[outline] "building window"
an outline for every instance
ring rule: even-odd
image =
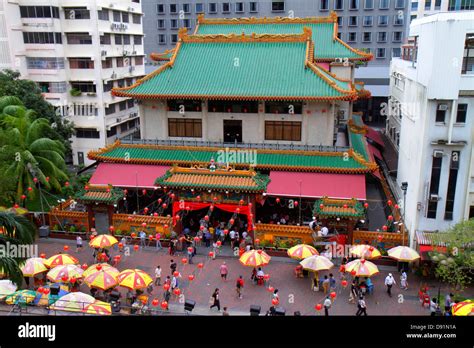
[[[441,156],[433,157],[432,169],[431,173],[430,188],[429,192],[430,194],[427,212],[427,218],[436,219],[436,215],[438,203],[438,198],[437,198],[439,190],[439,186],[441,173],[442,163],[442,154]]]
[[[119,111],[123,111],[127,109],[127,103],[126,101],[122,101],[118,103],[119,107]]]
[[[183,27],[190,29],[191,27],[191,20],[189,19],[184,19],[183,22]]]
[[[142,45],[142,36],[140,35],[134,35],[134,45],[138,45],[138,46]]]
[[[141,15],[137,14],[132,14],[132,22],[135,24],[141,24]]]
[[[389,9],[390,4],[390,0],[380,0],[379,7],[379,9]]]
[[[385,32],[378,32],[377,35],[377,42],[386,42],[387,40],[387,33]]]
[[[20,12],[21,18],[58,18],[59,20],[59,8],[57,7],[45,6],[20,6]]]
[[[96,93],[96,85],[95,85],[91,82],[70,82],[71,84],[71,88],[74,89],[81,91],[83,93]]]
[[[258,3],[256,2],[250,2],[250,8],[249,12],[254,13],[254,12],[258,12]]]
[[[170,13],[172,14],[176,14],[177,12],[177,4],[171,4],[169,5],[170,9]]]
[[[158,23],[158,29],[162,29],[160,30],[166,29],[165,20],[163,19],[158,19],[157,25]]]
[[[127,108],[129,108],[129,109],[134,107],[135,105],[135,103],[133,99],[128,99],[127,102]],[[130,83],[127,83],[127,87],[128,86],[132,85],[131,81]],[[128,79],[131,80],[133,79]]]
[[[342,33],[338,32],[337,34],[337,38],[341,40],[342,40]]]
[[[448,109],[447,104],[437,104],[437,107],[435,121],[437,123],[442,123],[444,124],[445,122],[447,110]]]
[[[163,34],[159,34],[158,37],[158,43],[162,45],[166,44],[166,36]]]
[[[165,12],[165,8],[164,4],[160,3],[161,4],[157,4],[157,14],[164,14]]]
[[[68,33],[66,34],[67,42],[68,44],[75,45],[91,45],[92,43],[92,36],[86,33]]]
[[[168,118],[168,137],[191,137],[198,138],[202,137],[202,119],[188,119]]]
[[[453,151],[451,155],[450,167],[448,183],[448,188],[446,198],[445,214],[444,219],[447,220],[453,220],[453,212],[454,208],[456,187],[459,167],[459,163],[460,151]]]
[[[402,38],[403,32],[399,32],[401,31],[397,32],[393,32],[393,42],[401,42],[402,40]]]
[[[25,45],[26,44],[62,44],[62,40],[61,33],[57,32],[56,33],[50,32],[23,32],[23,37]]]
[[[94,138],[99,139],[100,137],[100,132],[95,129],[89,128],[76,128],[76,137],[79,138]]]
[[[285,5],[284,1],[272,1],[272,12],[284,12],[285,10]]]
[[[458,104],[457,109],[456,119],[456,123],[464,123],[466,122],[467,110],[468,105],[466,104]]]
[[[378,18],[379,20],[378,25],[381,26],[387,26],[388,24],[388,16],[384,15],[383,16],[379,16]]]
[[[116,135],[117,133],[117,127],[115,126],[116,127],[111,127],[111,129],[109,130],[107,130],[107,136],[108,138]]]
[[[113,21],[116,22],[120,22],[121,20],[121,15],[120,11],[113,11]]]
[[[368,27],[372,26],[373,24],[373,16],[364,16],[363,19],[363,26]]]
[[[358,17],[356,16],[350,16],[349,19],[349,23],[348,25],[352,27],[359,25],[358,24]]]
[[[435,10],[440,10],[441,6],[441,0],[435,0]]]
[[[217,13],[217,4],[215,3],[209,3],[209,8],[208,12],[211,13]]]
[[[230,13],[230,3],[228,2],[224,2],[226,3],[222,3],[222,12],[225,13]]]
[[[401,55],[401,48],[392,48],[392,58],[399,58]]]
[[[301,102],[274,102],[268,101],[266,102],[265,103],[265,113],[272,114],[302,114],[302,108],[303,106]]]
[[[301,122],[279,121],[265,121],[265,140],[295,141],[301,141]]]
[[[359,0],[349,0],[349,9],[352,10],[358,10],[359,8]]]
[[[196,3],[195,6],[195,12],[198,14],[200,14],[204,12],[204,7],[203,3]]]
[[[339,17],[338,15],[337,20],[338,27],[342,27],[343,25],[343,17]]]
[[[190,9],[190,4],[186,3],[182,5],[183,12],[187,14],[189,14],[191,12]]]
[[[365,0],[364,5],[364,9],[369,10],[374,8],[374,0]]]
[[[117,104],[110,104],[109,106],[105,108],[105,114],[108,115],[114,114],[116,112],[116,108],[115,105]]]
[[[323,11],[328,11],[329,9],[329,0],[320,0],[320,10]]]
[[[395,0],[395,9],[404,9],[405,7],[405,0]],[[432,1],[430,0],[425,0],[428,1]]]
[[[107,58],[104,60],[102,60],[102,68],[104,69],[108,69],[113,68],[113,62],[112,58]]]
[[[130,64],[130,60],[129,58],[121,57],[117,57],[116,60],[116,66],[119,67],[129,66]],[[122,87],[124,86],[119,86]]]
[[[178,35],[176,34],[171,34],[170,39],[171,37],[171,43],[177,43],[178,41]]]
[[[243,13],[244,11],[244,3],[242,2],[237,2],[236,4],[236,8],[235,12],[238,13]]]
[[[386,49],[384,48],[377,48],[376,51],[376,58],[378,59],[382,59],[386,57]]]
[[[398,15],[394,15],[394,25],[397,26],[402,26],[404,23],[404,17],[397,14]]]
[[[335,0],[334,5],[334,10],[343,10],[344,8],[344,0]]]
[[[67,92],[67,86],[66,82],[37,82],[38,85],[41,90],[42,93],[63,93]]]
[[[98,11],[98,19],[100,20],[104,20],[108,21],[109,19],[109,10],[105,9],[103,9]]]
[[[55,58],[49,57],[26,57],[27,67],[29,69],[50,69],[54,70],[63,69],[65,68],[64,58],[54,57]]]
[[[371,42],[372,40],[372,33],[370,32],[364,32],[363,35],[363,41],[364,43]]]
[[[94,60],[91,60],[91,58],[69,58],[69,65],[70,69],[94,69]]]
[[[90,19],[90,11],[86,9],[88,8],[82,7],[76,7],[72,8],[65,8],[65,19],[68,20],[79,20]]]
[[[108,92],[112,90],[113,86],[113,82],[111,81],[106,82],[108,83],[103,83],[103,90],[104,92]]]
[[[122,12],[122,22],[125,23],[129,23],[129,13],[125,12]]]
[[[144,61],[144,60],[143,56],[138,56],[134,58],[135,60],[135,65],[143,65]]]
[[[462,74],[473,74],[474,72],[474,34],[468,34],[466,37],[463,56],[462,69]]]
[[[354,32],[349,32],[348,35],[348,42],[356,42],[357,36],[358,35]]]
[[[114,37],[114,41],[116,45],[122,45],[123,41],[122,40],[122,35],[120,34],[115,34]]]
[[[417,11],[418,9],[418,2],[412,2],[411,5],[411,10],[413,11]]]
[[[123,44],[126,45],[130,45],[131,40],[130,39],[130,35],[123,35]]]
[[[258,113],[258,102],[254,101],[235,101],[213,100],[208,100],[208,112],[229,113]]]
[[[100,45],[111,45],[111,35],[107,33],[106,33],[101,36],[100,37]]]

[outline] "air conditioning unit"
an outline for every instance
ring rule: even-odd
[[[111,79],[116,79],[117,78],[117,74],[114,72],[113,74],[112,72]]]
[[[433,157],[436,158],[442,158],[444,154],[444,152],[440,150],[435,150],[433,153]]]
[[[116,118],[116,123],[120,123],[121,122],[121,118]]]
[[[135,70],[135,66],[131,66],[130,65],[129,70],[130,73],[134,71]]]
[[[133,51],[132,54],[132,55],[136,55],[137,53],[137,51]]]
[[[107,51],[106,50],[102,50],[101,52],[101,56],[106,56],[107,55]]]
[[[113,2],[112,4],[111,2],[109,5],[110,8],[113,8],[114,6]]]
[[[134,12],[134,8],[132,7],[128,7],[128,11],[133,12]]]
[[[448,105],[446,104],[439,104],[437,110],[443,111],[447,111],[448,109]]]
[[[440,198],[437,194],[430,194],[429,199],[429,200],[433,202],[437,202],[441,199]]]

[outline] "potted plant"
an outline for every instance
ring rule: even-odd
[[[82,94],[82,93],[79,89],[73,88],[70,91],[70,95],[73,96],[81,96]]]

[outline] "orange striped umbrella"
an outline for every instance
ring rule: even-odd
[[[114,237],[110,235],[107,235],[103,234],[105,235],[100,235],[96,237],[92,240],[90,241],[89,245],[94,248],[109,248],[118,243],[118,240]]]
[[[126,287],[133,290],[147,288],[150,283],[154,280],[145,272],[141,270],[137,269],[126,269],[118,274],[118,279],[119,285]]]
[[[50,281],[55,282],[64,282],[63,277],[66,277],[68,281],[71,278],[81,278],[83,273],[83,270],[79,267],[75,265],[71,265],[70,264],[66,265],[60,265],[53,268],[47,273],[47,277]]]
[[[97,300],[96,301],[90,304],[89,304],[84,308],[83,312],[87,314],[100,315],[112,315],[111,304],[109,303]]]
[[[117,277],[120,272],[116,269],[116,268],[106,263],[97,263],[99,264],[94,264],[90,266],[84,271],[83,276],[85,278],[94,273],[98,272],[102,270],[107,271],[110,273],[116,274]]]
[[[26,277],[33,277],[38,274],[44,272],[48,270],[44,263],[45,260],[41,258],[29,258],[21,268],[22,274]]]
[[[84,281],[89,287],[97,288],[102,290],[106,290],[115,286],[118,285],[118,277],[119,273],[111,270],[101,269],[102,270],[92,273],[85,278]]]
[[[243,254],[242,255],[239,260],[242,265],[250,267],[256,267],[263,266],[267,265],[270,261],[271,257],[266,253],[262,250],[260,249],[258,250],[252,250],[248,251]]]
[[[288,256],[289,256],[294,259],[299,259],[299,260],[308,258],[309,257],[315,255],[319,255],[318,251],[312,246],[304,244],[299,244],[287,250]]]
[[[379,273],[379,271],[376,265],[371,262],[364,259],[357,259],[355,260],[350,262],[345,265],[345,268],[346,272],[352,273],[352,271],[356,271],[355,276],[364,277],[370,277],[375,274]]]
[[[357,245],[353,246],[350,250],[350,253],[360,258],[369,259],[374,259],[382,257],[380,251],[370,245],[362,244],[361,245]]]
[[[44,263],[47,267],[51,268],[55,267],[59,265],[75,264],[79,264],[79,260],[72,256],[68,254],[58,254],[51,257],[44,261]]]
[[[452,314],[456,316],[468,316],[473,314],[474,312],[474,301],[472,300],[467,300],[457,303],[452,306]]]

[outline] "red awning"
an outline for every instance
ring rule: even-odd
[[[383,160],[383,158],[379,150],[374,146],[370,144],[368,144],[369,151],[374,158],[376,157],[377,158],[380,160]]]
[[[313,198],[328,197],[332,198],[347,199],[355,198],[359,200],[366,200],[366,186],[365,175],[345,174],[310,173],[270,171],[270,182],[267,188],[267,194],[274,196],[300,197]]]
[[[97,185],[110,185],[118,187],[154,188],[154,183],[157,178],[165,174],[169,167],[170,166],[146,165],[122,164],[108,163],[100,163],[90,180],[90,184]]]
[[[378,144],[379,146],[384,147],[385,145],[379,131],[377,131],[370,127],[367,127],[367,130],[366,137],[370,139],[374,142]]]
[[[433,251],[433,246],[429,245],[419,245],[419,251],[421,258],[421,260],[429,260],[430,258],[428,254],[429,252]],[[438,252],[442,253],[446,253],[448,248],[439,246],[434,249]]]

